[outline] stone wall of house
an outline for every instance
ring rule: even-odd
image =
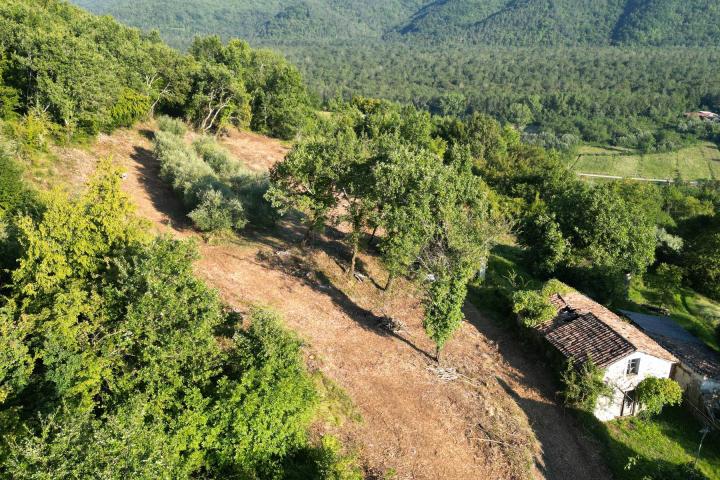
[[[676,380],[683,389],[686,400],[693,405],[699,406],[701,401],[701,388],[704,382],[704,378],[701,376],[693,372],[688,368],[681,364],[678,364],[673,371],[672,378]]]
[[[694,372],[689,368],[682,364],[678,364],[673,371],[672,376],[680,385],[683,388],[685,401],[692,405],[688,408],[698,419],[702,421],[705,410],[710,399],[720,395],[720,382],[716,380],[707,378],[703,375]]]
[[[613,389],[613,396],[599,399],[595,412],[596,417],[602,421],[608,421],[620,416],[623,409],[624,393],[632,392],[642,380],[648,377],[669,378],[671,374],[673,363],[641,352],[635,352],[607,367],[605,371],[605,380]],[[639,370],[637,374],[627,374],[628,363],[634,359],[640,359]],[[628,415],[632,408],[631,406],[626,406],[624,415]],[[635,413],[640,410],[636,406]]]

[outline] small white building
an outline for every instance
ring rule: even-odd
[[[680,326],[671,317],[651,315],[627,311],[620,312],[628,318],[649,336],[678,358],[679,363],[674,370],[672,376],[683,388],[685,393],[685,400],[693,407],[692,409],[699,417],[703,417],[708,409],[716,409],[720,408],[717,404],[720,393],[720,355],[711,349],[703,342]]]
[[[600,399],[595,410],[596,417],[602,421],[608,421],[618,417],[635,415],[640,409],[635,400],[634,393],[638,384],[647,377],[670,378],[678,359],[654,340],[630,323],[625,321],[603,306],[578,292],[572,292],[565,294],[554,294],[551,300],[558,313],[554,319],[538,328],[547,341],[566,357],[582,364],[590,359],[605,372],[604,380],[613,390],[612,396]]]

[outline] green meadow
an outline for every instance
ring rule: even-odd
[[[573,160],[572,168],[579,173],[599,175],[617,176],[627,178],[639,178],[669,180],[680,178],[686,181],[690,181],[710,179],[720,179],[720,151],[714,143],[704,142],[672,152],[645,154],[635,153],[625,149],[608,148],[593,146],[584,146],[579,149],[578,156]]]

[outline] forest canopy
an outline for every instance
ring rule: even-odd
[[[68,138],[78,135],[88,135],[128,126],[154,112],[165,112],[184,117],[201,130],[215,132],[231,125],[242,127],[251,126],[258,131],[283,138],[292,138],[309,118],[309,99],[300,73],[280,56],[269,51],[251,49],[245,41],[233,40],[224,45],[217,37],[198,38],[188,55],[171,49],[153,33],[146,34],[121,25],[109,17],[96,17],[63,2],[24,1],[12,0],[0,4],[0,110],[6,115],[31,114]]]
[[[436,2],[363,0],[359,2],[316,0],[273,2],[210,0],[191,0],[167,9],[168,0],[150,0],[139,6],[133,1],[75,0],[96,13],[108,13],[132,25],[148,30],[157,29],[174,47],[189,48],[194,35],[213,33],[227,39],[239,34],[255,44],[275,48],[285,53],[301,69],[314,93],[324,102],[340,96],[347,100],[356,95],[384,98],[426,108],[438,114],[467,115],[480,111],[502,121],[529,127],[529,138],[545,147],[569,149],[582,140],[648,151],[669,151],[697,138],[717,141],[718,131],[707,132],[684,121],[682,114],[695,110],[720,110],[720,80],[715,67],[720,59],[720,6],[713,0],[683,2],[679,0],[591,2],[530,0],[526,2],[459,0]]]

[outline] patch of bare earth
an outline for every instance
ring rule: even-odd
[[[243,162],[246,167],[256,172],[264,172],[270,169],[278,160],[283,158],[290,149],[281,142],[261,135],[250,132],[231,129],[228,134],[218,139],[220,143],[232,153],[237,158]]]
[[[307,251],[296,246],[302,231],[290,220],[268,235],[255,233],[244,239],[219,245],[201,244],[201,259],[196,266],[198,274],[219,290],[224,300],[242,311],[253,305],[267,305],[282,313],[289,327],[306,340],[311,368],[319,370],[347,391],[362,416],[362,421],[327,428],[357,450],[370,478],[380,478],[393,469],[399,479],[509,479],[529,477],[567,480],[611,478],[593,446],[555,401],[553,383],[546,369],[528,359],[509,334],[491,323],[469,304],[466,310],[467,321],[446,348],[441,370],[427,354],[433,350],[421,327],[422,309],[414,286],[401,281],[390,294],[383,294],[376,284],[384,284],[385,274],[372,254],[362,254],[360,260],[361,280],[348,278],[345,272],[349,256],[338,240],[342,234],[330,229]],[[137,204],[139,214],[151,220],[158,230],[182,237],[195,236],[185,223],[182,206],[167,186],[157,176],[159,168],[151,154],[148,135],[137,131],[122,131],[110,137],[102,137],[93,151],[100,155],[110,155],[130,173],[123,186]],[[267,168],[282,158],[287,149],[278,142],[253,135],[234,133],[223,142],[228,149],[259,170]]]

